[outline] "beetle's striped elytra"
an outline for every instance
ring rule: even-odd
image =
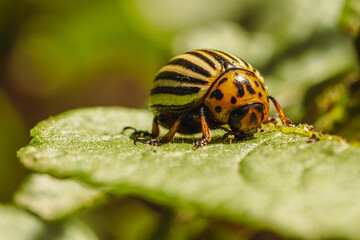
[[[220,51],[207,49],[201,49],[184,53],[173,58],[163,67],[158,72],[153,82],[149,100],[149,107],[154,112],[153,127],[150,140],[140,137],[135,140],[157,145],[170,142],[176,132],[187,134],[202,132],[203,137],[194,144],[198,147],[204,146],[211,141],[210,129],[224,128],[228,130],[227,136],[231,134],[237,137],[251,136],[255,133],[262,123],[268,121],[269,113],[269,99],[272,100],[283,124],[290,125],[291,121],[287,117],[275,99],[269,95],[262,76],[252,65],[242,59],[231,54]],[[157,138],[159,133],[158,124],[168,128],[169,132],[161,138]]]

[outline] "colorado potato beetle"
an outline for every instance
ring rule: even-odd
[[[200,49],[187,52],[172,58],[157,74],[154,80],[150,95],[149,106],[154,113],[152,132],[150,133],[135,130],[135,134],[142,136],[135,138],[135,142],[140,141],[152,145],[158,145],[171,142],[176,132],[184,134],[191,134],[202,132],[202,138],[194,143],[196,147],[204,146],[212,140],[210,130],[222,128],[228,132],[224,136],[234,135],[236,139],[245,139],[254,135],[262,123],[269,121],[269,99],[272,101],[283,124],[290,125],[291,123],[278,103],[273,97],[269,96],[262,75],[252,66],[247,62],[231,54],[222,51],[206,49]],[[159,124],[169,130],[163,137],[157,138],[159,134]],[[143,135],[149,135],[151,139],[144,138]]]

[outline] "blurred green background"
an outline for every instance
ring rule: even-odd
[[[358,67],[360,44],[359,32],[360,20],[360,1],[356,0],[300,0],[260,0],[256,1],[244,0],[188,0],[176,1],[154,0],[102,0],[55,1],[37,0],[0,0],[0,202],[11,202],[13,192],[26,174],[25,169],[19,165],[15,152],[29,141],[29,130],[39,121],[69,109],[88,106],[113,105],[141,108],[146,108],[152,80],[159,68],[173,56],[182,52],[199,48],[212,48],[230,52],[250,62],[262,72],[270,92],[281,104],[294,123],[304,122],[314,125],[317,130],[340,135],[355,143],[360,140],[360,85]],[[132,203],[136,213],[142,205],[138,203]]]

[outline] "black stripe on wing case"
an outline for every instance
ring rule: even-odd
[[[187,76],[174,72],[167,71],[163,71],[158,74],[154,80],[154,81],[159,80],[174,80],[180,82],[185,82],[190,83],[201,84],[203,85],[208,84],[208,81],[202,80],[200,79]]]
[[[244,60],[240,58],[239,59],[246,65],[244,66],[249,67],[249,64]]]
[[[210,72],[209,72],[201,67],[192,62],[185,59],[180,58],[176,58],[168,63],[168,65],[179,65],[184,67],[192,71],[200,74],[204,76],[209,77],[211,76]]]
[[[234,57],[227,53],[222,51],[219,51],[220,53],[228,57],[234,61],[238,63],[238,60]]]
[[[224,66],[231,65],[233,65],[230,62],[223,57],[218,54],[214,51],[210,50],[202,50],[205,52],[213,56],[220,64]]]
[[[185,110],[194,105],[194,102],[190,102],[190,103],[182,105],[173,105],[157,104],[151,105],[150,108],[167,109],[175,110],[176,111],[180,111]]]
[[[217,68],[213,61],[212,61],[204,55],[198,52],[190,51],[192,52],[187,52],[187,54],[190,54],[195,56],[203,60],[204,61],[211,67],[215,70],[217,70]]]
[[[227,56],[232,59],[236,62],[238,63],[238,60],[236,58],[225,52],[219,51],[221,53]],[[237,57],[237,58],[243,62],[246,67],[249,67],[249,65],[246,61],[241,58]]]
[[[182,95],[187,95],[197,93],[199,92],[201,88],[199,87],[172,87],[158,86],[160,87],[156,87],[151,90],[151,95],[158,94],[165,94]]]

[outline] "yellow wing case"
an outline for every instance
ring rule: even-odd
[[[215,50],[202,49],[187,52],[171,59],[168,64],[161,68],[154,80],[150,95],[149,104],[150,109],[156,111],[175,111],[173,112],[183,111],[198,105],[202,101],[212,84],[226,69],[233,68],[241,68],[253,72],[263,83],[263,78],[259,72],[248,63],[241,59],[231,54]]]

